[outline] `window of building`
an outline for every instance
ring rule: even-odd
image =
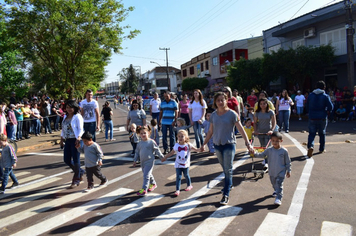
[[[192,66],[188,69],[190,69],[190,75],[193,75],[194,73],[194,66]]]
[[[212,62],[213,66],[219,65],[218,64],[218,58],[217,57],[213,57],[212,60]]]
[[[347,49],[346,38],[345,28],[340,28],[338,29],[321,33],[320,34],[320,44],[323,45],[327,45],[329,42],[335,49],[335,55],[342,55],[347,53]]]
[[[305,43],[304,39],[300,39],[300,40],[293,41],[292,44],[292,48],[295,49],[300,46],[304,46],[304,41]]]
[[[201,63],[201,71],[204,71],[204,63]]]
[[[209,70],[209,61],[207,61],[209,60],[205,61],[205,66],[206,70]]]
[[[183,71],[183,77],[186,77],[187,75],[187,70],[185,68]]]
[[[281,48],[281,44],[279,44],[274,46],[273,46],[269,48],[269,53],[276,52]]]

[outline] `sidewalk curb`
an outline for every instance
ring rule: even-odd
[[[46,142],[39,144],[31,146],[24,147],[20,148],[18,148],[17,153],[23,152],[31,150],[43,148],[50,147],[55,145],[55,141],[50,141]]]

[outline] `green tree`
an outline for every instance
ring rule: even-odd
[[[108,63],[113,52],[120,52],[123,39],[132,39],[138,34],[138,30],[128,30],[129,26],[123,26],[122,23],[133,8],[125,8],[121,1],[105,0],[5,0],[10,7],[7,16],[11,31],[19,43],[19,48],[28,61],[31,67],[31,73],[34,83],[44,82],[48,90],[56,94],[61,94],[70,98],[83,94],[84,90],[89,87],[98,88],[105,75],[104,68]]]
[[[14,44],[15,42],[13,38],[8,35],[8,31],[6,25],[3,9],[0,4],[0,97],[5,98],[10,96],[11,92],[16,92],[17,96],[21,97],[27,93],[28,88],[22,67],[23,58],[21,56],[18,50],[15,50]]]
[[[121,92],[124,93],[135,93],[137,90],[139,83],[139,74],[132,64],[129,64],[131,65],[127,68],[123,68],[121,72],[117,75],[119,76],[122,83],[120,87]]]
[[[208,86],[209,82],[206,78],[200,78],[194,77],[192,78],[187,78],[182,81],[182,90],[185,91],[193,91],[194,89],[198,89],[203,90]]]
[[[250,90],[253,88],[260,90],[265,88],[271,80],[267,78],[263,75],[262,67],[262,63],[263,59],[259,58],[248,60],[242,58],[239,60],[234,62],[228,69],[228,75],[226,79],[228,84],[231,88],[235,89],[235,88],[240,90],[245,89]]]

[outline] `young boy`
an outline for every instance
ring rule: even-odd
[[[102,181],[101,182],[99,186],[101,186],[106,185],[108,181],[106,177],[101,173],[101,167],[102,163],[103,153],[100,146],[95,142],[94,142],[92,138],[93,138],[92,134],[87,131],[82,135],[82,138],[84,144],[82,148],[79,143],[76,147],[80,153],[84,153],[85,155],[85,163],[87,179],[88,183],[88,188],[84,191],[87,192],[94,188],[94,185],[93,174]]]
[[[207,111],[206,113],[204,123],[203,121],[202,125],[204,129],[205,136],[207,136],[208,130],[209,132],[210,124],[210,117],[212,113],[211,111]],[[215,155],[215,151],[213,142],[213,138],[212,138],[208,141],[207,145],[209,149],[209,155]]]
[[[255,153],[255,157],[263,157],[268,159],[269,169],[270,180],[274,189],[272,196],[276,198],[274,204],[279,206],[283,203],[281,202],[283,194],[283,184],[285,177],[289,178],[291,174],[290,175],[291,169],[291,161],[287,149],[281,146],[282,141],[283,143],[282,135],[278,132],[274,132],[271,136],[271,140],[272,146],[268,148],[262,153]]]
[[[1,134],[0,137],[0,144],[2,148],[1,159],[1,166],[2,180],[2,184],[0,188],[0,194],[3,194],[7,185],[9,176],[10,176],[13,182],[11,188],[19,185],[18,181],[16,177],[13,172],[13,168],[17,167],[16,166],[17,158],[14,150],[11,145],[9,145],[7,141],[7,137],[5,134]]]

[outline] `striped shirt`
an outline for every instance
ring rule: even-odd
[[[178,109],[178,104],[172,99],[168,102],[165,100],[162,101],[160,105],[160,108],[162,112],[162,119],[161,121],[162,125],[172,125],[173,120],[174,121],[176,116],[175,111],[179,110]]]

